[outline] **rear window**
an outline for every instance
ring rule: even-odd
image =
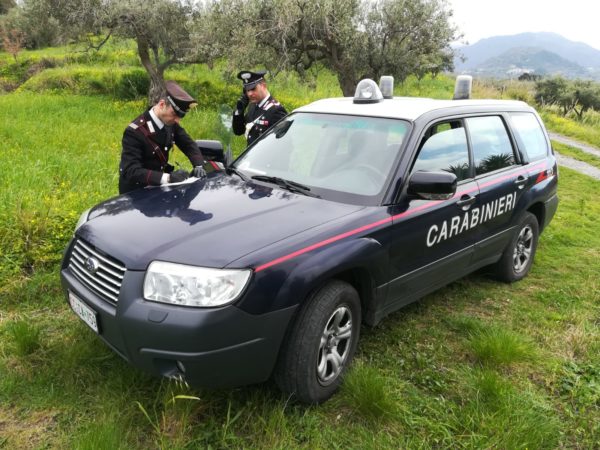
[[[545,158],[548,154],[548,147],[546,139],[540,124],[536,117],[530,113],[512,113],[510,116],[517,139],[520,148],[525,151],[530,161],[533,161]]]

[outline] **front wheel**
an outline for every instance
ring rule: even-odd
[[[505,250],[501,258],[494,267],[494,274],[499,280],[511,283],[522,279],[528,274],[532,265],[536,250],[539,236],[539,227],[537,219],[532,213],[527,212],[522,217],[511,241]]]
[[[307,403],[321,403],[333,395],[339,386],[357,347],[361,322],[361,310],[359,297],[355,289],[347,283],[334,279],[310,296],[302,309],[282,347],[275,373],[275,380],[282,391],[296,395],[300,401]]]

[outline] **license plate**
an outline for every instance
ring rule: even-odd
[[[71,292],[69,292],[69,302],[71,307],[76,314],[91,328],[98,333],[97,313],[81,300]]]

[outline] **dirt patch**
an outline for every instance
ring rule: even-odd
[[[14,449],[25,449],[38,448],[53,440],[49,436],[55,434],[57,426],[57,418],[59,414],[58,410],[42,411],[20,411],[14,408],[0,407],[0,447]]]
[[[555,133],[550,132],[549,136],[551,139],[569,146],[576,148],[580,150],[598,157],[600,157],[600,149],[583,143],[571,138]]]
[[[57,62],[52,59],[42,58],[39,62],[32,64],[27,70],[25,74],[25,78],[26,78],[23,82],[44,70],[49,68],[53,68],[57,66]]]
[[[600,169],[593,166],[584,162],[562,155],[555,152],[556,157],[559,165],[567,167],[589,176],[598,180],[600,180]]]

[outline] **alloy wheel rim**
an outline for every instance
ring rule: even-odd
[[[513,253],[513,268],[516,273],[522,272],[530,262],[533,248],[533,230],[528,224],[520,231]]]
[[[340,306],[333,312],[328,320],[321,336],[317,360],[317,377],[320,384],[325,386],[330,384],[335,381],[343,369],[349,353],[353,330],[352,317],[352,311],[346,306]]]

